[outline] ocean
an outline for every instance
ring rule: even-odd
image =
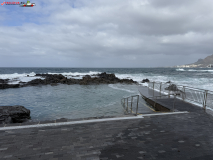
[[[31,117],[33,121],[52,120],[63,118],[73,119],[106,116],[119,116],[124,115],[124,111],[121,105],[121,99],[128,96],[138,94],[138,85],[117,84],[89,85],[72,85],[60,84],[56,86],[45,85],[47,86],[32,86],[20,88],[6,89],[0,90],[0,106],[7,105],[21,105],[31,110]],[[119,78],[128,78],[139,82],[139,85],[148,85],[140,83],[142,80],[147,78],[151,81],[156,81],[165,82],[170,81],[177,84],[189,86],[202,89],[213,90],[213,69],[207,68],[192,69],[192,68],[183,69],[173,68],[0,68],[0,79],[10,79],[9,83],[14,84],[21,82],[19,81],[26,82],[39,77],[32,77],[38,73],[61,74],[69,78],[81,78],[85,75],[90,75],[97,74],[102,72],[113,73]]]

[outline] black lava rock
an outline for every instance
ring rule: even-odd
[[[171,85],[165,88],[165,90],[176,91],[180,91],[176,85],[175,84],[171,84]]]
[[[20,106],[0,106],[0,122],[1,124],[10,123],[21,123],[28,120],[29,118],[30,120],[30,110],[25,108],[26,107]]]
[[[0,89],[13,88],[19,88],[21,86],[18,84],[7,84],[3,83],[1,84],[0,82]]]
[[[141,83],[150,82],[149,79],[143,79],[141,82]]]

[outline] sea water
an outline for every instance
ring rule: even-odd
[[[41,86],[32,86],[20,88],[8,89],[0,90],[0,106],[5,105],[21,105],[31,110],[31,114],[32,120],[38,121],[43,120],[52,120],[60,118],[67,118],[71,119],[92,117],[109,116],[120,116],[124,114],[121,104],[121,98],[137,94],[138,94],[138,85],[117,84],[89,85],[72,85],[60,84],[56,86],[45,85]],[[10,79],[9,83],[14,84],[21,82],[27,82],[33,79],[43,77],[34,77],[34,75],[38,73],[61,74],[69,78],[81,78],[85,75],[94,75],[102,72],[113,73],[119,78],[125,78],[132,79],[139,82],[140,85],[147,85],[140,82],[144,79],[147,78],[152,81],[159,81],[164,82],[171,81],[177,84],[182,85],[190,86],[203,89],[213,90],[213,69],[208,69],[204,68],[196,69],[158,68],[0,68],[0,79]]]

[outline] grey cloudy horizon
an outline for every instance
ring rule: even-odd
[[[213,39],[213,1],[209,0],[204,1],[196,0],[190,1],[182,0],[178,1],[164,0],[109,0],[105,1],[101,0],[60,0],[62,1],[52,0],[41,1],[30,1],[37,4],[35,7],[24,8],[16,6],[12,6],[6,5],[0,6],[0,67],[163,67],[193,63],[200,58],[204,58],[209,55],[213,54],[213,49],[212,45]]]

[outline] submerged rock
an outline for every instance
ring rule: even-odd
[[[1,124],[8,123],[21,123],[28,120],[29,118],[30,120],[30,110],[25,108],[26,107],[20,106],[0,106],[0,122]]]

